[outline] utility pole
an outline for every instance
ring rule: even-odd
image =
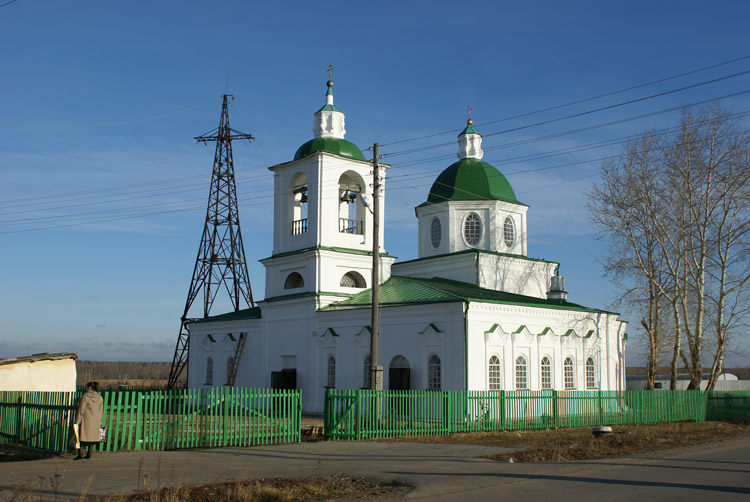
[[[383,368],[378,363],[379,320],[378,303],[378,299],[380,272],[379,271],[380,259],[379,254],[380,240],[379,236],[380,230],[380,190],[381,192],[379,157],[379,144],[375,143],[373,147],[373,175],[374,179],[373,188],[373,246],[372,254],[373,258],[372,271],[372,304],[370,365],[371,385],[372,390],[383,390]]]
[[[203,318],[208,317],[217,294],[223,288],[228,293],[234,311],[240,310],[243,306],[254,307],[249,277],[240,227],[231,141],[236,140],[253,141],[253,135],[230,129],[228,113],[228,95],[224,94],[219,127],[195,138],[198,143],[216,142],[215,156],[205,224],[183,315],[167,387],[173,388],[188,361],[189,349],[188,323],[193,320],[187,317],[195,299],[203,292]],[[230,379],[233,383],[244,340],[239,340],[235,357],[237,361]]]

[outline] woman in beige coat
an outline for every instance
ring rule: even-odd
[[[94,445],[100,442],[100,429],[102,418],[103,404],[103,400],[99,393],[99,382],[90,382],[86,384],[86,390],[79,400],[75,423],[79,426],[79,433],[80,447],[78,450],[78,454],[73,460],[78,460],[83,458],[90,459]],[[84,447],[89,447],[85,457],[82,456]]]

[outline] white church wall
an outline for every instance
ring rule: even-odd
[[[549,288],[549,280],[558,264],[553,262],[540,261],[486,253],[481,253],[478,258],[478,286],[485,288],[544,299]]]
[[[489,390],[489,358],[497,354],[501,362],[502,388],[506,390],[516,390],[516,359],[522,355],[526,361],[527,388],[531,390],[541,390],[541,359],[546,356],[551,360],[551,387],[556,390],[565,390],[564,360],[569,357],[573,362],[573,389],[586,390],[586,358],[593,357],[595,365],[595,387],[601,390],[616,390],[621,387],[611,379],[617,373],[622,362],[618,357],[607,357],[606,350],[608,345],[605,337],[607,330],[615,328],[619,321],[614,321],[611,315],[563,310],[516,306],[471,303],[469,311],[469,390]]]

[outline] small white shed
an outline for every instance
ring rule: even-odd
[[[59,353],[53,354],[42,353],[29,356],[10,359],[0,359],[0,391],[61,391],[68,392],[76,390],[76,353]]]

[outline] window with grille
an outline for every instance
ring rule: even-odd
[[[479,216],[475,213],[470,213],[466,218],[464,224],[464,236],[468,245],[472,246],[476,246],[480,241],[482,233],[481,220]]]
[[[300,288],[304,286],[304,279],[300,274],[296,272],[291,272],[287,277],[284,284],[284,289],[293,289]]]
[[[428,361],[428,390],[439,390],[441,387],[441,363],[440,358],[436,355],[432,355]]]
[[[552,381],[551,362],[549,358],[545,356],[541,361],[541,389],[552,389]]]
[[[593,358],[588,358],[586,362],[586,385],[587,389],[591,389],[596,388],[595,373],[595,369],[594,362]]]
[[[206,385],[212,385],[213,383],[213,359],[210,357],[208,357],[206,363]]]
[[[439,218],[436,217],[432,219],[430,231],[431,243],[433,248],[437,248],[441,241],[441,224]]]
[[[363,372],[363,387],[367,389],[371,389],[371,372],[370,370],[371,360],[370,356],[367,356],[364,361]]]
[[[564,389],[575,389],[574,373],[574,369],[573,360],[569,357],[564,360]]]
[[[527,372],[527,364],[525,359],[523,356],[519,356],[516,360],[515,366],[516,380],[516,386],[515,386],[517,390],[524,389],[528,389]]]
[[[348,272],[342,277],[340,282],[340,286],[344,287],[357,288],[361,289],[366,287],[366,283],[363,277],[359,273],[352,271],[353,272]]]
[[[336,362],[334,356],[329,356],[327,363],[327,387],[334,388],[336,386],[335,382]]]
[[[512,217],[508,216],[504,222],[503,231],[504,241],[507,247],[513,247],[515,240],[515,227],[514,222]]]
[[[502,390],[502,381],[501,368],[500,361],[498,357],[493,355],[489,361],[488,373],[489,377],[489,390]]]

